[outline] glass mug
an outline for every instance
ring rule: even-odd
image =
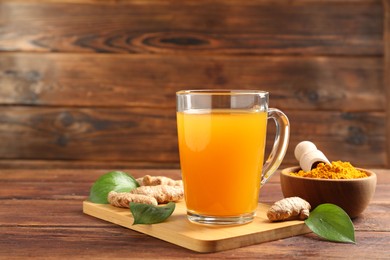
[[[285,114],[278,109],[268,108],[268,92],[253,90],[184,90],[176,93],[177,109],[177,125],[180,160],[188,219],[192,222],[204,224],[226,225],[243,224],[253,220],[258,204],[260,188],[276,170],[282,161],[287,150],[289,135],[289,121]],[[267,124],[268,117],[274,119],[276,126],[276,136],[272,150],[266,162],[263,166]]]

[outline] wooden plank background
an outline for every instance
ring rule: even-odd
[[[296,164],[293,154],[294,145],[303,140],[310,139],[333,160],[347,160],[361,167],[390,167],[389,117],[390,113],[389,0],[312,0],[282,1],[260,0],[242,1],[228,0],[200,1],[96,1],[88,0],[56,1],[0,1],[0,154],[0,167],[7,168],[31,167],[142,168],[179,168],[176,133],[175,110],[175,92],[182,89],[216,88],[227,89],[262,89],[270,92],[270,106],[282,109],[290,119],[292,129],[290,146],[283,165]],[[274,128],[269,126],[268,151],[273,141]]]

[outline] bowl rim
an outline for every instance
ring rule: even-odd
[[[301,166],[293,166],[291,167],[283,168],[279,175],[285,175],[283,176],[299,179],[303,179],[321,182],[319,181],[332,182],[356,182],[367,181],[371,179],[375,179],[377,178],[375,172],[372,171],[367,169],[356,167],[355,168],[366,173],[369,176],[361,178],[345,179],[330,179],[316,178],[308,177],[294,176],[287,173],[291,172],[293,169],[297,170],[301,170]]]

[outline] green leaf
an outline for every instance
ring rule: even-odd
[[[89,200],[92,202],[102,204],[108,204],[107,198],[109,191],[124,192],[128,192],[135,188],[139,187],[138,182],[131,176],[121,171],[113,171],[103,175],[95,182],[91,188],[90,193]]]
[[[354,228],[353,224],[350,218],[346,212],[341,208],[336,205],[327,203],[328,204],[322,204],[315,208],[310,214],[309,218],[305,220],[306,225],[316,234],[321,237],[330,241],[338,242],[351,243],[355,243],[355,239]]]
[[[162,222],[168,218],[173,212],[175,208],[175,204],[174,202],[170,202],[164,206],[153,206],[155,205],[136,203],[130,202],[130,210],[133,216],[134,220],[133,225],[140,224],[154,224]]]

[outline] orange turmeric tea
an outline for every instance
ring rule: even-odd
[[[180,158],[187,210],[196,214],[212,216],[233,216],[255,212],[257,208],[266,137],[267,119],[267,113],[263,111],[223,110],[216,110],[193,110],[177,113],[178,135],[179,142]]]

